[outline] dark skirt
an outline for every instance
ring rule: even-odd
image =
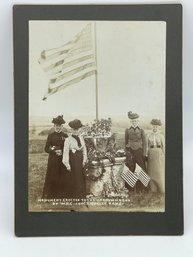
[[[142,147],[136,150],[130,149],[132,148],[127,148],[126,151],[126,165],[130,170],[130,171],[134,172],[137,164],[146,172],[146,164],[144,160]],[[143,184],[138,180],[134,188],[130,187],[127,183],[125,184],[126,188],[130,191],[140,191],[138,192],[145,190],[145,188]]]
[[[69,157],[69,161],[71,169],[70,175],[71,177],[71,183],[70,183],[72,187],[72,198],[85,198],[86,196],[86,190],[85,177],[83,173],[83,155],[82,151],[78,151],[78,150],[74,153],[71,151],[70,150]]]
[[[48,160],[47,170],[43,191],[42,198],[47,199],[58,199],[65,198],[71,195],[70,189],[71,191],[69,180],[70,182],[70,178],[69,173],[62,162],[62,158],[61,156],[57,156],[53,154],[50,154]]]

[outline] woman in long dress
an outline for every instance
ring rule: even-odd
[[[48,135],[47,142],[46,140],[45,150],[49,155],[48,160],[47,171],[44,185],[42,198],[49,199],[59,198],[63,198],[65,187],[62,182],[66,181],[65,180],[64,176],[65,176],[64,168],[62,162],[62,158],[64,142],[68,135],[62,132],[63,125],[65,122],[63,118],[63,116],[59,116],[55,118],[53,118],[52,123],[54,123],[54,132]]]
[[[69,172],[70,178],[71,181],[69,182],[71,186],[71,197],[74,198],[85,198],[86,196],[86,190],[85,177],[83,173],[83,168],[87,160],[87,152],[86,147],[83,136],[80,135],[80,129],[82,126],[81,120],[76,119],[70,122],[69,121],[69,125],[72,129],[72,133],[66,140],[64,145],[63,156],[63,162]]]
[[[152,131],[148,134],[146,140],[148,163],[147,167],[148,173],[151,178],[150,185],[150,190],[153,192],[157,192],[164,193],[165,191],[165,140],[163,134],[161,134],[160,129],[161,125],[161,121],[157,119],[152,119],[151,123],[152,127]]]

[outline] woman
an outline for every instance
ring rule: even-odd
[[[152,127],[152,131],[148,134],[146,139],[147,145],[148,168],[148,173],[151,178],[150,185],[150,190],[153,192],[157,192],[164,193],[165,191],[165,166],[164,168],[165,163],[165,159],[164,154],[165,156],[164,150],[165,152],[165,143],[164,136],[160,133],[161,121],[157,119],[152,119],[151,123]]]
[[[83,138],[80,134],[80,129],[82,126],[81,120],[76,119],[70,122],[69,121],[69,125],[72,129],[72,132],[70,136],[66,139],[64,146],[63,155],[63,162],[70,174],[71,178],[71,197],[76,198],[84,198],[86,197],[86,193],[85,178],[83,172],[83,167],[85,164],[87,160],[87,152],[85,143]]]
[[[68,135],[62,132],[63,125],[65,122],[63,118],[63,116],[58,116],[55,118],[53,118],[52,123],[54,123],[54,132],[48,135],[47,142],[46,140],[45,151],[50,154],[49,155],[48,160],[47,171],[45,181],[42,198],[51,199],[58,198],[62,198],[64,187],[61,183],[61,181],[64,181],[64,173],[62,161],[63,148],[65,139]]]
[[[136,163],[145,171],[146,171],[146,166],[144,157],[145,155],[145,133],[143,129],[139,126],[139,115],[130,111],[129,113],[128,111],[128,117],[130,120],[131,126],[125,130],[125,145],[127,157],[126,162],[126,164],[131,171],[133,172],[135,171]]]
[[[125,139],[126,159],[126,165],[129,169],[130,171],[134,172],[137,164],[146,172],[147,168],[146,169],[145,157],[145,153],[146,149],[145,144],[145,133],[143,129],[139,126],[139,115],[136,113],[134,113],[131,111],[128,112],[128,117],[130,121],[130,125],[125,131]],[[138,180],[135,187],[135,191],[138,192],[145,192],[146,190],[143,184]],[[134,189],[127,184],[126,185],[126,186],[129,191],[133,191]]]

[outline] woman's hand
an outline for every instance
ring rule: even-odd
[[[83,166],[82,164],[83,168],[86,164],[86,161],[83,161]]]
[[[145,162],[149,161],[148,160],[148,156],[143,156]]]
[[[55,152],[57,156],[61,156],[62,154],[62,150],[55,150]]]
[[[70,172],[71,172],[71,168],[69,164],[68,166],[66,166],[67,171]]]

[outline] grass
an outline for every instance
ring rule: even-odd
[[[44,152],[44,148],[46,141],[46,136],[37,136],[37,135],[30,138],[29,143],[29,171],[28,176],[29,188],[28,192],[29,206],[29,211],[35,211],[33,212],[44,211],[71,211],[72,209],[78,211],[116,211],[129,212],[127,211],[138,212],[149,211],[151,212],[164,211],[164,196],[157,193],[151,193],[141,194],[133,192],[129,193],[128,202],[122,203],[118,205],[110,204],[111,200],[104,205],[96,205],[98,206],[90,205],[89,206],[85,203],[81,203],[80,205],[66,205],[62,202],[51,202],[49,203],[41,202],[37,199],[41,199],[43,187],[45,179],[46,172],[47,166],[48,154]],[[116,141],[118,147],[123,147],[124,143],[124,132],[120,133],[116,133]]]
[[[47,164],[48,154],[44,153],[29,153],[29,165],[28,182],[29,186],[28,193],[29,206],[36,208],[37,202],[38,199],[41,198],[44,184],[47,166]],[[40,207],[41,206],[37,207],[40,208]]]

